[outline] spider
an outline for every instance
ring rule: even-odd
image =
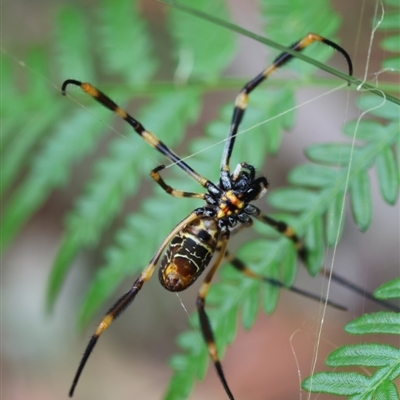
[[[229,253],[227,247],[231,235],[242,229],[251,227],[254,218],[270,226],[293,242],[300,259],[306,261],[307,251],[293,229],[283,222],[275,220],[261,212],[252,202],[265,194],[269,185],[265,177],[256,175],[255,167],[245,162],[239,163],[232,173],[229,165],[238,129],[245,112],[249,94],[278,68],[286,64],[293,56],[283,51],[270,65],[243,87],[236,99],[230,128],[222,156],[219,183],[213,183],[195,171],[138,121],[120,107],[106,95],[90,84],[71,79],[66,80],[62,86],[62,94],[66,94],[67,85],[75,85],[126,121],[148,144],[157,150],[178,166],[205,189],[207,193],[196,193],[183,191],[170,187],[159,174],[166,166],[161,165],[153,169],[150,174],[155,181],[165,192],[174,197],[183,197],[201,199],[205,201],[205,205],[194,210],[173,228],[130,289],[114,304],[100,323],[86,348],[73,381],[69,394],[71,398],[83,369],[100,336],[123,310],[132,303],[146,281],[150,279],[159,261],[159,280],[163,287],[172,292],[179,292],[191,286],[208,266],[215,253],[217,254],[199,290],[196,303],[203,336],[216,371],[229,399],[234,398],[224,374],[218,353],[212,328],[205,309],[206,299],[213,276],[224,259],[229,262],[238,270],[248,277],[270,283],[277,286],[283,286],[282,282],[259,275],[247,267],[244,262]],[[345,57],[349,68],[349,75],[352,75],[352,62],[347,52],[337,44],[317,34],[310,33],[290,47],[293,51],[300,51],[315,42],[321,42],[337,50]],[[319,297],[292,286],[286,289],[320,300]],[[339,307],[331,302],[327,303]]]

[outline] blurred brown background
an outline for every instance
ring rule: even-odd
[[[57,191],[50,200],[29,223],[2,259],[1,318],[1,400],[42,400],[65,399],[81,355],[97,320],[80,336],[75,329],[75,317],[82,295],[99,263],[99,255],[88,252],[81,255],[67,280],[53,315],[44,316],[44,294],[50,267],[61,239],[63,214],[71,205],[74,187],[70,185],[66,191]],[[75,395],[76,400],[105,399],[161,399],[171,373],[167,361],[176,349],[173,338],[186,327],[187,316],[176,296],[163,290],[154,278],[140,294],[140,304],[130,308],[102,337],[85,370]],[[299,381],[309,375],[315,350],[318,326],[321,322],[321,305],[288,293],[282,293],[278,308],[272,317],[259,313],[257,322],[249,333],[239,328],[239,334],[225,356],[223,364],[227,378],[237,399],[251,400],[308,398],[308,394],[299,390]],[[349,216],[346,220],[345,232],[336,254],[335,271],[370,291],[386,280],[399,275],[399,207],[385,205],[379,194],[373,172],[373,226],[365,233],[360,233]],[[299,108],[295,131],[285,137],[282,150],[276,158],[269,160],[266,169],[274,187],[282,185],[288,170],[304,158],[302,151],[309,143],[338,140],[344,120],[356,117],[358,112],[354,107],[355,90],[351,91],[349,105],[346,109],[347,91],[344,90]],[[52,23],[59,4],[54,1],[38,1],[14,0],[2,4],[3,45],[12,56],[23,61],[26,48],[33,43],[50,41]],[[340,33],[341,43],[355,59],[355,77],[363,77],[371,31],[370,22],[376,5],[374,1],[358,2],[333,1],[334,6],[342,15],[343,23]],[[377,306],[333,284],[330,297],[349,307],[348,313],[328,309],[324,321],[316,369],[321,369],[326,355],[338,345],[362,339],[349,337],[342,332],[342,325],[367,310],[378,310]],[[241,51],[227,73],[249,79],[262,68],[267,50],[260,44],[241,37]],[[258,31],[255,1],[229,0],[232,20],[250,30]],[[211,367],[206,380],[195,385],[191,399],[226,399],[225,395],[214,371]],[[164,5],[145,0],[142,5],[150,19],[155,22],[162,17]],[[296,285],[317,292],[322,280],[313,280],[301,269]],[[375,41],[369,72],[379,71],[382,55]],[[189,311],[194,309],[196,292],[195,287],[180,295]],[[297,97],[299,104],[318,95],[317,90],[300,90]],[[234,97],[233,93],[215,97],[218,103]],[[75,1],[88,8],[94,1]],[[210,103],[204,117],[218,106]],[[356,42],[358,24],[361,24],[361,32]],[[325,399],[329,397],[311,395],[311,398]],[[80,176],[79,171],[73,175],[77,182]]]

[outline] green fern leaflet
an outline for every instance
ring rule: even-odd
[[[335,368],[336,372],[319,372],[308,378],[303,383],[303,388],[314,393],[326,393],[346,396],[350,399],[381,399],[394,400],[400,398],[395,381],[399,381],[400,373],[400,349],[387,344],[367,343],[358,343],[358,344],[339,347],[329,355],[326,361],[327,366]],[[400,335],[400,313],[390,312],[378,312],[371,314],[365,314],[349,323],[345,327],[346,332],[356,335],[365,335],[378,333]],[[375,291],[374,295],[381,299],[400,298],[400,277],[384,284]],[[336,368],[354,366],[370,370],[375,367],[376,371],[367,376],[358,372],[338,372]]]

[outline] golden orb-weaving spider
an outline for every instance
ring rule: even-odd
[[[222,156],[219,182],[215,184],[196,172],[138,121],[121,108],[110,98],[90,84],[71,79],[65,81],[62,86],[62,93],[66,94],[66,88],[69,84],[80,86],[82,90],[126,121],[148,144],[163,154],[207,190],[207,193],[193,193],[174,189],[163,180],[159,172],[165,168],[162,164],[151,171],[151,176],[170,196],[203,199],[206,204],[192,212],[175,227],[165,239],[148,264],[129,290],[114,304],[99,324],[86,349],[75,376],[69,394],[72,397],[82,371],[100,335],[123,310],[133,301],[145,282],[150,279],[160,259],[159,280],[166,289],[173,292],[182,291],[191,285],[203,272],[216,252],[218,253],[199,290],[197,301],[201,330],[210,355],[220,379],[229,398],[234,399],[223,372],[210,322],[205,309],[205,302],[212,278],[223,260],[227,260],[246,276],[279,286],[284,286],[279,281],[258,275],[249,269],[242,261],[228,253],[227,246],[232,228],[234,233],[241,228],[251,227],[254,218],[270,226],[293,241],[299,256],[304,261],[306,257],[306,250],[292,228],[283,222],[277,221],[262,213],[252,202],[265,194],[268,187],[268,180],[263,176],[256,176],[255,167],[243,161],[231,173],[229,163],[239,126],[245,112],[249,94],[273,72],[293,58],[288,52],[282,52],[273,63],[245,85],[236,98],[230,129]],[[350,76],[352,72],[351,59],[345,50],[333,42],[316,34],[311,33],[290,47],[295,51],[300,51],[316,41],[324,43],[339,51],[347,60]],[[320,300],[320,298],[295,287],[291,287],[286,289]]]

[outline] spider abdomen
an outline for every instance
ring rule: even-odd
[[[215,251],[218,241],[220,230],[216,221],[210,218],[199,218],[184,227],[171,241],[161,262],[159,273],[159,278],[160,282],[167,290],[176,292],[184,290],[194,282],[202,273],[209,263]]]

